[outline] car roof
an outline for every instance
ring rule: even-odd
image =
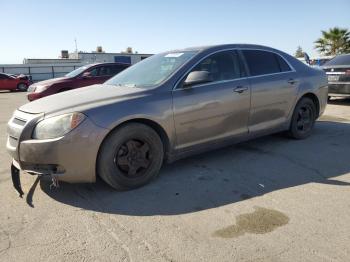
[[[325,67],[342,66],[349,66],[350,63],[349,62],[350,54],[341,54],[336,56],[324,64]]]
[[[87,64],[83,66],[94,67],[92,66],[107,65],[131,65],[127,63],[113,62],[101,62],[99,63]]]
[[[280,51],[273,48],[267,46],[252,44],[242,44],[238,43],[236,44],[227,44],[217,45],[201,46],[185,48],[183,49],[173,50],[170,52],[189,51],[202,51],[226,49],[235,48],[242,48],[255,49],[259,49],[275,51]]]

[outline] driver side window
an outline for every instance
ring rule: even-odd
[[[238,55],[235,51],[224,51],[212,55],[206,58],[191,70],[191,72],[196,71],[205,71],[209,72],[213,80],[213,82],[227,80],[232,80],[244,76],[241,64]]]
[[[112,75],[111,70],[111,66],[102,66],[101,68],[100,66],[99,76],[110,76]]]
[[[98,76],[99,72],[99,69],[100,68],[96,67],[90,70],[89,71],[91,76],[94,77]]]

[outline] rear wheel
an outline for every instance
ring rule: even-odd
[[[151,128],[145,125],[137,123],[129,123],[117,129],[110,134],[103,143],[100,150],[97,163],[97,171],[99,176],[108,184],[118,190],[137,188],[147,183],[157,176],[162,164],[164,154],[162,141],[156,132]]]
[[[17,85],[17,90],[22,91],[27,91],[28,87],[26,84],[22,83],[21,83]]]
[[[304,97],[297,104],[294,110],[289,131],[289,135],[294,138],[297,139],[303,139],[309,137],[312,132],[316,118],[316,107],[314,103],[310,98]]]

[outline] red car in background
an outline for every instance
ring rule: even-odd
[[[103,83],[112,77],[125,69],[130,66],[129,64],[115,63],[101,63],[97,64],[92,64],[80,67],[73,71],[67,74],[63,77],[50,79],[32,84],[29,88],[27,97],[29,101],[32,101],[43,97],[77,88],[83,87],[91,85]]]
[[[31,83],[31,81],[29,77],[24,75],[14,75],[2,73],[0,73],[0,90],[4,90],[15,91],[17,90],[22,91],[26,91],[30,85]]]

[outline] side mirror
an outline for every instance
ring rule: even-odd
[[[193,85],[205,83],[214,81],[213,80],[211,74],[207,71],[194,71],[189,74],[184,82],[183,86],[186,87],[193,86]]]
[[[84,79],[92,77],[91,76],[91,72],[85,72],[82,74],[82,78]]]

